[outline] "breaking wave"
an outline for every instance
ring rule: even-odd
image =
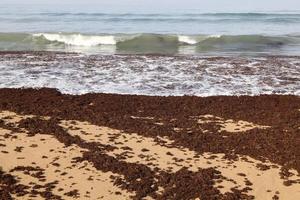
[[[40,33],[38,34],[33,34],[34,37],[42,37],[47,40],[57,42],[61,42],[67,45],[84,46],[88,46],[107,45],[115,45],[116,43],[114,36],[90,36],[79,34],[68,34],[70,35],[62,34],[54,34],[44,33]]]
[[[129,34],[91,35],[76,33],[36,33],[32,34],[26,33],[0,33],[0,50],[50,50],[62,50],[76,48],[91,48],[95,49],[109,46],[113,48],[115,52],[113,53],[168,53],[172,54],[181,53],[180,49],[187,47],[193,49],[194,53],[204,52],[241,51],[249,51],[258,52],[266,50],[282,48],[300,46],[300,37],[296,35],[270,36],[262,35],[192,35],[170,34]]]

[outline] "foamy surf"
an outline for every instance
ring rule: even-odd
[[[179,42],[186,43],[184,44],[189,44],[193,45],[198,43],[197,40],[196,40],[190,36],[180,35],[178,37]]]
[[[213,57],[183,56],[161,56],[139,55],[93,55],[49,53],[41,53],[14,53],[2,54],[0,57],[0,88],[38,88],[42,87],[55,88],[64,93],[71,94],[100,93],[134,94],[149,95],[176,96],[187,95],[206,96],[229,95],[250,95],[273,94],[287,94],[300,95],[300,57],[259,57],[255,58],[237,57]]]
[[[65,34],[57,33],[59,34],[43,33],[39,33],[37,34],[33,34],[34,37],[43,37],[47,40],[52,41],[61,42],[67,45],[82,46],[87,46],[108,45],[114,45],[117,43],[114,36],[93,36],[78,34]]]

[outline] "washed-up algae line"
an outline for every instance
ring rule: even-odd
[[[186,148],[194,151],[201,156],[205,153],[224,154],[224,158],[237,161],[241,155],[245,161],[251,162],[247,156],[266,163],[272,161],[273,165],[258,164],[261,170],[269,171],[279,167],[283,185],[290,187],[299,184],[299,180],[290,177],[299,174],[299,132],[300,106],[298,97],[292,96],[227,97],[210,97],[206,98],[192,97],[156,97],[136,96],[91,94],[80,96],[63,95],[54,90],[48,89],[34,90],[2,89],[0,93],[0,110],[8,110],[23,114],[30,114],[40,116],[49,116],[51,120],[37,118],[24,120],[18,125],[17,130],[21,126],[41,132],[45,127],[56,130],[65,130],[57,125],[61,120],[71,120],[86,121],[95,125],[108,127],[124,131],[119,135],[125,135],[124,132],[154,139],[157,144],[170,148]],[[104,148],[114,152],[113,145],[107,142],[102,144],[92,141],[82,140],[80,134],[69,139],[66,145],[74,144],[88,151],[74,159],[78,162],[90,161],[96,169],[103,171],[111,171],[117,174],[122,174],[123,179],[114,178],[115,184],[129,192],[134,192],[136,198],[147,196],[154,198],[162,197],[173,194],[172,187],[166,190],[166,185],[161,183],[167,178],[166,184],[173,180],[178,180],[182,177],[203,177],[197,180],[189,179],[196,181],[209,179],[217,182],[224,176],[218,169],[210,168],[203,168],[198,171],[186,169],[184,165],[180,171],[161,170],[162,166],[157,169],[149,165],[134,163],[128,156],[120,154],[114,156],[109,153],[102,152]],[[218,198],[233,198],[230,192],[220,193],[221,188],[214,187],[215,183],[211,183],[209,188],[203,189],[192,187],[195,192],[189,192],[190,196],[185,198],[194,198],[203,195],[201,199],[208,195],[202,192],[211,190],[214,195],[219,195]],[[139,171],[146,170],[144,177],[152,177],[152,186],[149,181],[141,184],[139,179],[138,183],[128,181],[135,175],[136,171],[130,172],[119,171],[112,166],[117,165],[135,168]],[[234,189],[234,195],[241,195],[246,198],[249,191],[245,188]],[[3,128],[9,128],[16,132],[15,127],[2,123]],[[190,191],[186,180],[187,187],[180,187],[183,192]],[[147,185],[138,191],[135,186]],[[56,131],[49,131],[45,133],[53,135]],[[157,193],[162,187],[165,193]],[[167,143],[164,138],[171,140],[171,144]],[[113,164],[103,166],[106,161]],[[63,133],[56,140],[61,141]],[[176,186],[174,191],[181,191]],[[158,178],[157,171],[161,171]],[[192,180],[191,185],[196,184]],[[204,184],[200,181],[198,185]],[[178,197],[169,197],[174,199]]]
[[[14,111],[18,113],[31,114],[83,121],[87,121],[93,124],[114,128],[128,132],[153,137],[166,136],[175,141],[175,144],[192,149],[200,153],[205,152],[224,153],[229,154],[233,151],[237,154],[248,155],[255,158],[261,159],[265,158],[271,161],[300,171],[300,145],[299,127],[300,123],[300,98],[296,96],[278,96],[274,95],[253,97],[244,96],[240,97],[155,97],[100,94],[89,94],[80,96],[64,95],[53,89],[43,89],[39,90],[29,89],[0,89],[0,109]],[[263,126],[269,126],[269,128],[253,128],[241,134],[234,134],[224,131],[218,131],[221,123],[215,122],[204,124],[198,121],[207,114],[236,121],[240,120]]]

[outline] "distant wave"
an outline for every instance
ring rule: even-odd
[[[21,17],[18,17],[18,14],[10,17],[7,15],[0,14],[0,20],[6,21],[10,21],[18,23],[32,23],[41,21],[42,22],[53,22],[58,19],[61,21],[68,21],[73,18],[78,21],[91,21],[114,22],[118,23],[119,22],[168,22],[172,23],[193,22],[205,23],[244,22],[252,22],[277,23],[283,23],[300,24],[300,13],[232,13],[171,13],[167,14],[157,13],[103,13],[73,12],[43,12],[41,13],[36,13],[20,14]]]
[[[225,17],[221,18],[213,17],[208,18],[202,17],[194,17],[190,16],[180,17],[179,16],[161,17],[157,16],[153,17],[145,17],[141,16],[129,17],[111,16],[105,17],[101,17],[85,16],[87,17],[82,17],[74,19],[78,22],[92,22],[115,23],[128,23],[126,22],[133,23],[162,23],[162,22],[175,24],[190,23],[212,24],[219,24],[221,25],[225,23],[249,23],[247,22],[256,23],[277,24],[286,23],[291,24],[300,25],[300,17],[276,17],[262,18],[252,17],[246,18],[236,17]],[[59,19],[52,17],[46,17],[42,18],[34,17],[11,18],[5,17],[0,17],[0,22],[3,21],[13,23],[37,23],[41,22],[48,23],[54,23]],[[70,22],[70,19],[67,17],[59,18],[60,22]]]
[[[68,16],[66,15],[73,16],[115,16],[120,17],[133,16],[133,17],[137,16],[152,17],[156,17],[156,16],[160,17],[181,16],[217,16],[221,17],[228,16],[242,16],[247,17],[252,16],[256,17],[275,16],[300,17],[300,10],[299,12],[293,13],[287,13],[283,12],[281,13],[272,12],[268,13],[258,12],[252,12],[240,13],[236,12],[230,13],[182,13],[168,13],[164,14],[160,13],[103,13],[77,12],[51,12],[33,13],[29,14],[32,15],[36,15],[55,16]]]
[[[58,47],[62,49],[65,47],[73,47],[98,48],[106,46],[112,46],[117,52],[128,53],[178,53],[180,47],[192,47],[194,52],[217,51],[260,51],[266,49],[276,49],[287,46],[300,46],[300,37],[296,35],[270,36],[260,35],[193,35],[171,34],[123,34],[91,35],[76,33],[36,33],[32,34],[22,33],[0,33],[0,50],[18,50],[18,47],[32,47],[33,49],[37,48],[39,50],[47,49],[49,47],[53,48]]]

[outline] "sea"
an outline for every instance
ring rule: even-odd
[[[254,11],[232,12],[212,12],[194,9],[141,9],[128,7],[120,9],[93,6],[47,5],[4,5],[0,4],[0,87],[18,88],[23,87],[52,87],[69,94],[102,93],[136,94],[147,95],[191,95],[204,96],[225,95],[300,94],[300,11]],[[35,53],[43,52],[42,56]]]

